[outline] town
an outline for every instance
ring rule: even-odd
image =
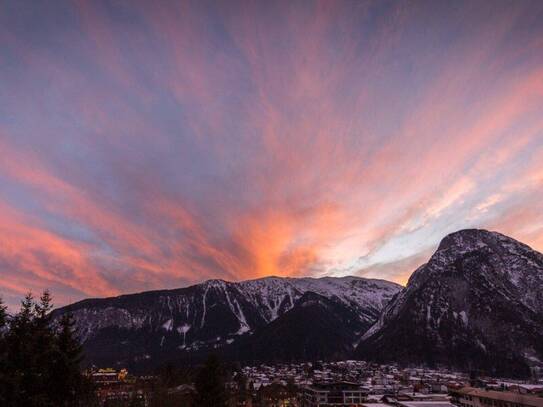
[[[421,368],[402,368],[392,365],[380,365],[360,361],[349,360],[333,362],[314,362],[250,366],[242,367],[227,376],[224,381],[226,404],[231,407],[470,407],[543,407],[543,381],[539,377],[539,371],[534,370],[532,379],[524,381],[486,377],[475,372],[467,373]],[[91,369],[87,373],[95,384],[100,405],[106,407],[119,406],[192,406],[196,390],[194,383],[181,383],[159,390],[157,384],[161,379],[156,376],[131,376],[126,369],[107,369]]]
[[[0,407],[543,407],[543,0],[0,0]]]

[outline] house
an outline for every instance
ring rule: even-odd
[[[367,389],[363,388],[359,384],[343,381],[341,382],[319,383],[315,383],[311,386],[307,386],[302,389],[302,407],[361,407],[366,400],[368,393]]]
[[[463,387],[463,388],[451,391],[452,399],[453,403],[461,407],[543,407],[543,398],[531,395],[523,394],[507,391],[484,390],[484,389],[469,387]]]
[[[529,394],[543,396],[543,384],[509,384],[511,385],[507,385],[507,389],[512,392],[515,392],[523,394]]]
[[[399,401],[397,404],[398,407],[455,407],[453,404],[447,401]]]
[[[104,369],[100,369],[96,371],[91,373],[91,376],[94,382],[98,384],[110,384],[117,383],[125,381],[127,374],[127,370],[125,369],[118,370],[111,368],[106,368]]]

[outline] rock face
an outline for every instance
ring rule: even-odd
[[[330,298],[308,291],[294,303],[294,307],[267,325],[255,331],[252,335],[243,337],[226,350],[229,358],[235,360],[247,360],[263,362],[306,361],[316,360],[339,359],[347,359],[352,355],[357,337],[369,327],[366,321],[361,320],[357,311],[334,298]]]
[[[528,376],[532,366],[543,366],[543,255],[515,240],[498,233],[472,229],[459,231],[444,238],[429,262],[418,268],[411,277],[407,285],[385,308],[377,323],[364,334],[356,352],[356,357],[383,362],[391,361],[408,364],[443,365],[462,369],[483,371],[488,374],[510,376]]]
[[[54,311],[53,318],[57,318],[64,312],[72,312],[77,322],[78,333],[84,344],[89,365],[155,366],[171,360],[192,358],[213,349],[240,359],[267,360],[270,354],[265,345],[271,335],[275,338],[275,349],[284,349],[274,355],[277,360],[299,360],[316,356],[328,358],[352,353],[354,342],[375,322],[390,299],[401,289],[400,285],[380,280],[372,280],[354,277],[312,279],[270,277],[236,283],[219,280],[211,280],[190,287],[172,290],[154,291],[103,299],[88,299]],[[309,341],[310,328],[313,336]]]

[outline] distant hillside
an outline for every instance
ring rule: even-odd
[[[239,359],[270,359],[271,354],[265,347],[272,340],[277,351],[272,358],[303,359],[310,357],[345,356],[352,352],[354,342],[374,323],[389,300],[400,290],[401,286],[391,282],[353,277],[331,278],[286,278],[271,277],[235,283],[218,280],[212,280],[186,288],[147,292],[111,298],[84,300],[53,312],[56,318],[66,311],[72,312],[76,318],[78,332],[85,345],[87,362],[100,365],[149,366],[160,364],[168,360],[194,358],[211,350],[218,350]]]

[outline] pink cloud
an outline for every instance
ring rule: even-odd
[[[368,4],[317,2],[311,5],[245,3],[232,8],[219,4],[212,12],[199,2],[160,6],[118,4],[118,10],[83,1],[75,6],[77,37],[59,35],[54,47],[38,46],[25,36],[6,35],[20,65],[25,92],[12,89],[15,118],[0,120],[0,172],[9,187],[0,190],[4,211],[0,226],[7,233],[1,255],[9,264],[0,271],[11,278],[0,287],[15,293],[51,286],[91,295],[106,295],[133,290],[187,284],[209,278],[243,279],[267,275],[340,274],[364,264],[363,275],[392,278],[404,284],[409,274],[450,227],[487,226],[518,236],[541,249],[541,224],[536,202],[541,202],[541,162],[530,156],[541,152],[543,77],[540,40],[532,36],[512,46],[508,42],[527,16],[524,8],[494,9],[487,19],[483,5],[449,13],[437,7],[431,20],[422,8],[398,4],[385,11]],[[388,251],[394,241],[407,241],[408,250],[400,256]],[[66,237],[67,224],[85,237]],[[422,35],[416,28],[423,23],[430,34]],[[27,195],[38,209],[28,210]],[[516,203],[516,193],[530,197]],[[456,29],[460,39],[448,35]]]

